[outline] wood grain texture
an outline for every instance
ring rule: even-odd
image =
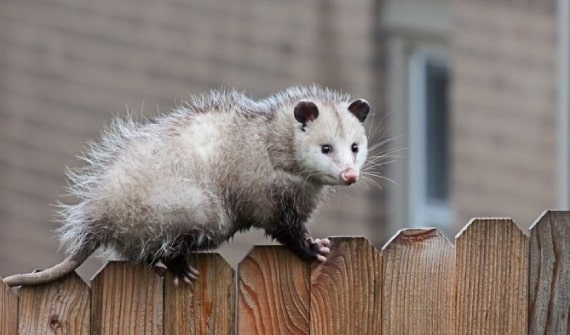
[[[238,309],[238,334],[309,334],[309,301],[310,265],[299,258],[282,246],[258,246],[253,249],[239,265],[238,272],[238,292],[239,296]]]
[[[412,334],[416,335],[427,334],[454,334],[455,322],[455,279],[454,275],[455,265],[455,252],[453,246],[442,233],[435,229],[407,229],[399,232],[382,250],[382,276],[383,280],[382,299],[382,334]]]
[[[18,319],[18,297],[10,291],[12,290],[0,280],[0,335],[11,335],[17,333]]]
[[[64,278],[47,284],[35,286],[23,287],[19,290],[20,301],[19,306],[19,335],[58,334],[88,334],[90,327],[90,291],[88,286],[76,273],[72,273]]]
[[[456,310],[457,330],[456,334],[492,334],[503,335],[507,334],[520,335],[527,335],[527,316],[528,312],[527,303],[528,281],[528,239],[511,219],[475,219],[460,232],[456,238],[457,306]]]
[[[570,334],[570,211],[547,211],[531,228],[530,244],[529,313],[529,335],[550,334]]]
[[[192,285],[187,285],[182,282],[178,287],[173,284],[173,279],[170,273],[165,277],[165,334],[179,335],[186,334],[233,334],[235,329],[235,272],[219,254],[209,253],[192,254],[192,263],[200,272],[200,278]]]
[[[91,335],[111,334],[124,335],[163,334],[163,280],[152,270],[142,265],[136,265],[126,262],[110,262],[92,279],[92,320]]]
[[[367,239],[359,237],[331,238],[332,246],[331,254],[326,262],[322,264],[316,264],[311,273],[311,279],[310,330],[311,334],[381,334],[381,259],[379,251],[371,245]]]

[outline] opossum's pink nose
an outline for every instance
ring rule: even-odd
[[[359,172],[351,168],[350,168],[343,171],[340,176],[342,181],[346,184],[349,185],[353,184],[358,180],[359,176]]]

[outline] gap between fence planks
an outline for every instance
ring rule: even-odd
[[[174,287],[169,276],[164,279],[148,268],[120,262],[111,262],[93,279],[91,289],[75,273],[53,283],[20,289],[17,297],[0,282],[0,335],[22,334],[239,334],[523,334],[568,334],[570,306],[570,212],[548,211],[533,226],[528,237],[509,219],[475,219],[457,235],[455,248],[435,229],[410,229],[400,231],[380,252],[365,239],[352,237],[332,238],[332,253],[325,264],[306,264],[281,246],[257,247],[239,264],[237,283],[234,270],[217,254],[195,254],[192,259],[202,275],[193,286]]]

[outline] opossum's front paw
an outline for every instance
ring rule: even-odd
[[[178,256],[178,257],[168,260],[156,262],[154,265],[155,270],[160,273],[158,274],[164,275],[168,271],[172,272],[174,285],[177,286],[179,285],[181,279],[188,284],[190,284],[194,281],[198,279],[199,271],[191,265],[188,259],[184,256]]]
[[[330,247],[331,243],[329,239],[325,238],[321,239],[316,239],[310,238],[306,241],[308,242],[311,249],[312,250],[316,253],[315,256],[317,260],[321,262],[325,262],[327,258],[326,258],[330,253]]]

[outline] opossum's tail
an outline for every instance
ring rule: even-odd
[[[84,263],[93,252],[92,250],[83,250],[75,254],[72,254],[60,263],[50,268],[37,272],[25,274],[20,274],[9,276],[1,280],[9,286],[26,286],[42,284],[56,280],[72,272],[83,263]]]

